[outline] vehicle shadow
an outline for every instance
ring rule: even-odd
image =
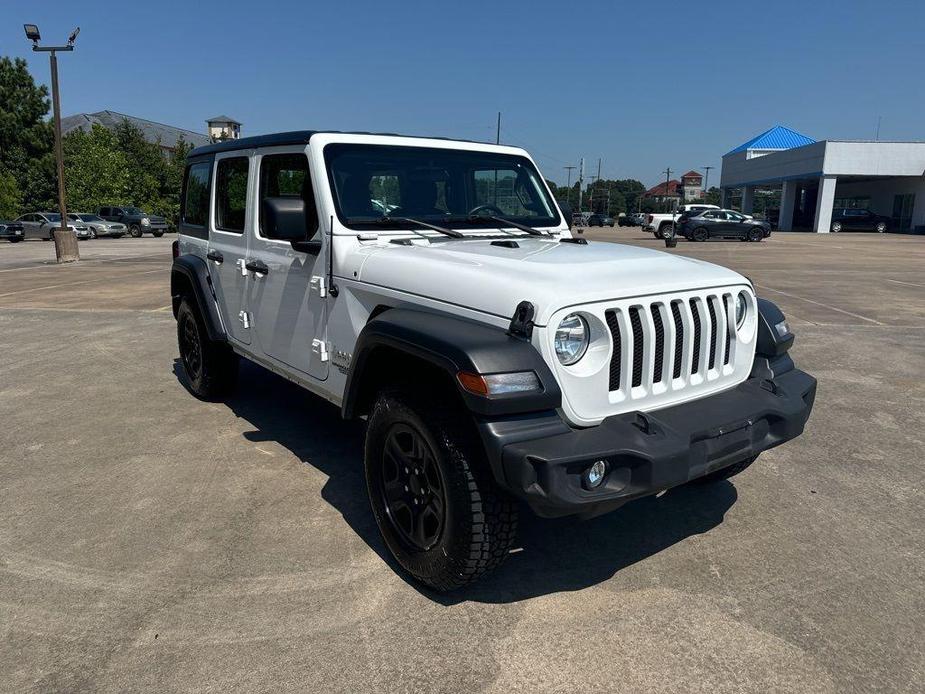
[[[449,594],[436,593],[417,584],[402,571],[384,545],[368,504],[363,466],[364,422],[345,422],[336,407],[255,364],[241,360],[240,388],[226,403],[234,413],[254,427],[243,435],[253,443],[273,441],[291,451],[302,463],[313,466],[328,477],[320,496],[337,510],[355,533],[413,588],[440,604],[451,605],[466,601],[508,603],[557,592],[579,590],[607,580],[626,567],[655,554],[690,536],[704,533],[722,523],[726,512],[737,500],[736,488],[729,482],[676,488],[656,497],[635,501],[613,512],[588,521],[574,518],[540,519],[523,506],[517,545],[500,569],[469,588]],[[184,382],[182,367],[177,359],[173,368],[180,383]]]

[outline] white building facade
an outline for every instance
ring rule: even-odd
[[[820,233],[829,232],[832,227],[833,211],[848,208],[862,208],[890,219],[889,231],[908,233],[925,230],[925,142],[816,141],[781,126],[777,126],[723,156],[720,185],[725,206],[735,189],[741,190],[742,212],[751,214],[756,189],[780,188],[781,198],[777,224],[779,230],[805,229]]]

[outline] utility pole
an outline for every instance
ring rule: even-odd
[[[710,166],[704,166],[703,168],[705,172],[704,185],[704,194],[708,193],[709,188],[708,185],[709,175],[709,171],[716,167]]]
[[[576,169],[576,166],[566,166],[562,168],[567,169],[568,175],[567,190],[567,194],[566,201],[570,203],[570,193],[571,189],[570,185],[571,175],[572,170]]]
[[[580,161],[579,174],[579,193],[578,210],[580,214],[582,211],[583,184],[584,166],[584,158],[582,157]]]
[[[56,51],[74,51],[74,43],[80,30],[78,26],[70,35],[66,46],[40,47],[39,42],[41,38],[38,27],[33,24],[24,24],[25,37],[33,42],[33,52],[50,52],[50,65],[51,73],[56,160],[58,187],[58,203],[60,218],[60,227],[53,232],[57,263],[64,263],[79,261],[79,252],[76,232],[68,228],[68,220],[66,207],[60,105]]]
[[[496,140],[496,144],[500,144],[501,117],[501,112],[499,111],[497,115],[497,119]]]
[[[589,187],[590,189],[590,199],[589,204],[591,213],[595,212],[594,203],[594,198],[596,190],[596,181],[599,180],[600,176],[590,175],[591,183]]]

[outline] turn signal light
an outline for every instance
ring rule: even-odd
[[[461,386],[470,393],[481,396],[498,395],[510,393],[520,393],[541,391],[542,387],[536,373],[531,371],[481,375],[465,372],[458,372],[457,378]]]

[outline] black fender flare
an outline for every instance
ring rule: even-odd
[[[423,360],[446,372],[451,378],[468,409],[476,415],[493,416],[552,410],[561,405],[561,391],[551,371],[537,350],[525,339],[511,335],[504,329],[453,316],[393,307],[370,319],[359,336],[352,357],[342,404],[342,415],[348,419],[356,416],[368,363],[379,348],[389,348]],[[532,371],[537,375],[542,388],[538,391],[482,396],[471,394],[460,386],[456,376],[461,371],[477,374],[487,374]]]
[[[758,325],[756,349],[757,354],[770,358],[776,358],[788,352],[794,341],[794,336],[787,325],[787,331],[782,334],[777,330],[777,326],[786,322],[785,316],[776,304],[769,300],[757,297],[758,313]]]
[[[174,259],[171,271],[171,290],[173,314],[176,318],[185,286],[189,286],[204,322],[210,340],[222,342],[227,341],[227,336],[220,317],[213,290],[211,281],[205,261],[197,256],[185,254]]]

